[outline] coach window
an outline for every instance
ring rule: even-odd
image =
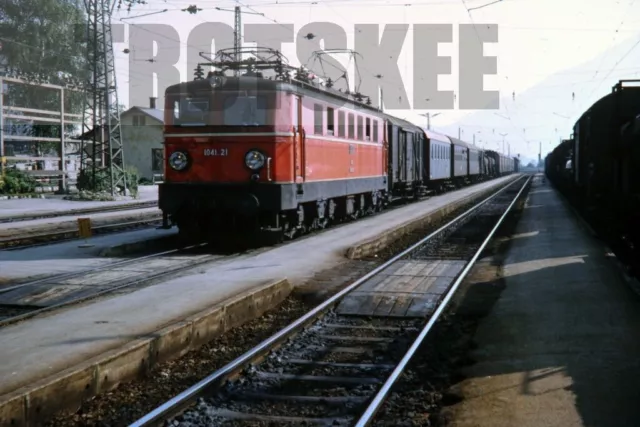
[[[321,105],[315,104],[314,105],[314,133],[320,135],[324,134],[323,133],[323,109]]]
[[[377,143],[378,142],[378,122],[377,120],[373,120],[373,141]]]
[[[366,139],[367,141],[371,141],[371,119],[367,117],[366,119],[365,132]]]
[[[362,141],[363,139],[363,120],[362,116],[358,116],[357,118],[358,130],[358,137],[357,139]]]
[[[338,111],[338,136],[343,138],[346,136],[345,131],[346,124],[345,123],[345,112],[343,111]]]
[[[335,131],[334,122],[335,118],[334,113],[335,115],[335,111],[332,107],[327,107],[327,127],[328,135],[332,135],[331,136],[335,135]]]
[[[349,114],[348,117],[348,126],[349,130],[348,137],[351,139],[355,139],[355,119],[354,114]]]

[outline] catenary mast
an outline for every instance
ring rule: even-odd
[[[84,0],[87,16],[87,63],[89,68],[85,85],[85,99],[83,113],[83,123],[81,157],[81,174],[92,190],[104,185],[114,197],[121,187],[126,194],[127,185],[124,166],[123,143],[121,129],[111,26],[111,18],[115,4],[115,0]]]

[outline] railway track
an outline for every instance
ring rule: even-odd
[[[20,222],[41,219],[69,216],[75,216],[96,213],[115,212],[157,207],[159,202],[155,201],[143,202],[132,204],[127,204],[112,206],[100,206],[92,208],[76,209],[70,211],[54,212],[46,212],[7,217],[0,217],[0,223],[7,223]]]
[[[206,253],[204,249],[209,245],[204,243],[110,263],[82,271],[62,274],[20,284],[0,287],[0,328],[46,313],[120,291],[126,291],[149,284],[157,279],[167,279],[177,274],[223,258],[223,255]]]
[[[313,425],[353,425],[361,427],[371,424],[393,386],[506,216],[530,183],[531,178],[523,177],[481,202],[428,236],[355,282],[282,330],[193,386],[133,423],[132,427],[157,425],[186,426],[225,425],[238,426]]]
[[[56,243],[71,241],[80,239],[78,230],[68,229],[67,230],[39,233],[41,234],[27,234],[15,237],[11,237],[4,239],[0,239],[0,250],[19,250]],[[162,216],[158,215],[149,218],[112,224],[108,224],[97,226],[91,226],[92,235],[101,235],[138,230],[141,229],[161,226],[162,222]]]

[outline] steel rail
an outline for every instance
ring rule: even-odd
[[[365,427],[370,425],[378,411],[384,402],[392,387],[404,371],[407,365],[447,306],[461,284],[475,264],[477,260],[517,201],[531,179],[530,176],[497,222],[482,244],[457,278],[436,310],[409,349],[386,381],[380,389],[354,427]]]
[[[139,262],[139,261],[188,250],[206,246],[209,243],[202,243],[184,247],[147,255],[131,259],[127,259],[87,269],[74,272],[66,273],[59,275],[51,276],[36,280],[8,287],[0,288],[0,294],[2,294],[17,289],[45,282],[49,282],[53,280],[58,280],[71,278],[91,273],[109,269],[115,267]]]
[[[521,176],[471,208],[458,216],[410,247],[363,276],[286,327],[194,385],[129,425],[129,427],[140,427],[153,425],[166,419],[168,414],[178,413],[182,410],[191,405],[193,399],[197,397],[210,387],[222,381],[227,377],[288,338],[292,334],[316,319],[324,312],[344,297],[369,279],[391,266],[406,255],[412,252],[459,221],[472,213],[524,178],[526,176]]]
[[[168,271],[161,271],[157,273],[125,283],[91,294],[53,305],[41,308],[19,315],[0,320],[0,327],[4,327],[11,324],[16,323],[41,314],[74,305],[100,297],[107,294],[131,287],[163,277],[175,274],[183,270],[191,269],[196,266],[212,262],[211,258],[203,261],[198,261],[194,263]],[[113,266],[140,261],[142,259],[160,256],[166,254],[205,246],[209,244],[207,242],[182,248],[163,252],[129,260],[114,263],[99,267],[93,270],[87,270],[76,274],[81,275],[95,271],[107,269]],[[46,280],[58,279],[61,277],[55,277],[14,286],[11,289],[14,289],[29,285]],[[10,289],[1,289],[0,293],[4,293]],[[69,275],[77,275],[70,273]]]

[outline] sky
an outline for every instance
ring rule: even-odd
[[[148,4],[135,7],[131,12],[120,11],[113,15],[113,22],[126,24],[125,41],[132,26],[153,23],[172,24],[180,35],[181,56],[179,64],[182,82],[193,79],[192,69],[187,72],[186,55],[188,33],[203,22],[223,22],[233,27],[233,6],[241,6],[243,24],[254,23],[294,24],[295,33],[308,22],[333,22],[346,29],[348,48],[354,48],[354,24],[379,24],[381,33],[387,24],[409,24],[410,28],[397,61],[402,79],[412,106],[413,24],[453,24],[453,42],[439,45],[439,55],[451,57],[452,73],[438,78],[438,89],[458,91],[458,24],[498,24],[499,42],[484,44],[484,55],[497,57],[497,74],[484,76],[484,89],[500,91],[500,108],[493,110],[460,110],[457,105],[453,110],[393,110],[388,113],[426,127],[429,112],[432,129],[489,148],[530,159],[536,158],[541,145],[543,158],[562,138],[568,138],[574,123],[591,104],[608,93],[619,79],[640,78],[640,47],[635,46],[640,39],[640,5],[631,0],[509,0],[425,0],[281,0],[245,0],[238,2],[231,0],[147,0]],[[137,61],[146,61],[153,52],[123,52],[129,43],[114,43],[120,102],[128,105],[129,92],[149,76],[128,73],[130,54]],[[285,43],[282,52],[293,65],[298,65],[295,43]],[[202,9],[193,15],[181,10],[193,4]],[[367,68],[358,72],[375,75],[377,70]],[[355,71],[351,65],[350,81],[357,82]],[[349,63],[347,56],[337,56],[346,67]],[[163,93],[148,94],[157,97],[161,106]]]

